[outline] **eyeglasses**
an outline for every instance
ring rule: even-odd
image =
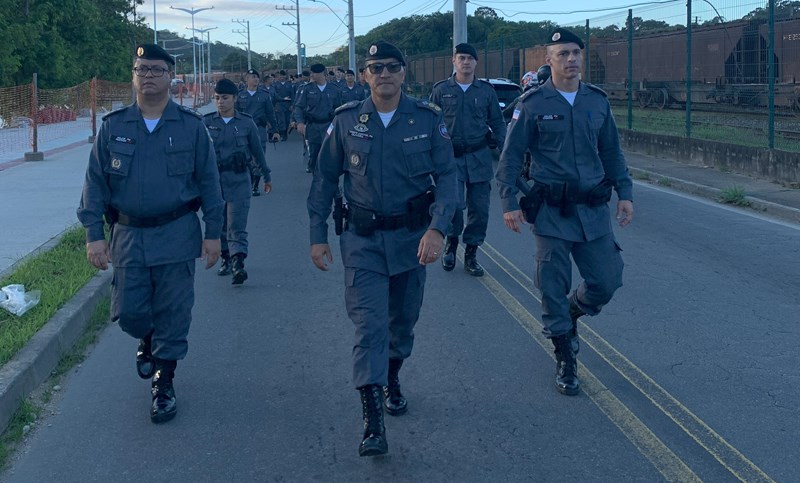
[[[161,77],[169,70],[164,68],[156,66],[140,66],[133,68],[133,72],[140,77],[145,77],[148,72],[152,74],[152,77]]]
[[[401,62],[393,62],[388,64],[380,63],[374,63],[366,66],[370,73],[374,75],[378,75],[383,72],[384,68],[388,69],[388,72],[394,74],[400,72],[404,64]]]

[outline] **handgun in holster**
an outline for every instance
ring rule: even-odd
[[[119,217],[119,211],[114,207],[109,205],[104,213],[104,217],[105,221],[109,226],[113,226],[118,221]]]
[[[497,149],[499,145],[498,141],[494,135],[494,133],[490,130],[491,131],[487,131],[486,136],[485,135],[487,146],[492,150]]]
[[[435,187],[430,187],[422,194],[408,201],[407,206],[408,226],[409,230],[415,230],[429,225],[431,221],[430,207],[435,201]]]
[[[248,156],[244,152],[238,151],[232,155],[232,168],[233,172],[238,173],[242,173],[247,170],[248,162]]]
[[[345,228],[345,223],[347,216],[347,208],[342,195],[338,195],[334,197],[333,206],[333,211],[332,215],[334,222],[335,233],[338,237],[342,234]]]
[[[520,209],[522,210],[525,221],[530,224],[534,224],[539,211],[545,199],[545,189],[543,185],[535,183],[531,188],[525,179],[521,177],[517,179],[517,186],[523,194],[519,201]]]

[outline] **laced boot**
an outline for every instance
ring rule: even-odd
[[[174,371],[178,362],[171,360],[155,359],[156,370],[152,382],[152,405],[150,413],[151,421],[156,424],[166,422],[174,418],[177,413],[177,404],[173,385]]]
[[[569,333],[571,340],[573,352],[577,355],[580,349],[580,342],[577,330],[577,322],[580,317],[587,314],[579,307],[577,300],[577,292],[573,292],[569,298],[569,313],[572,324],[572,331]]]
[[[237,253],[232,256],[232,271],[233,275],[232,282],[233,285],[241,285],[248,278],[248,274],[244,268],[244,261],[245,255],[241,253]]]
[[[551,339],[554,346],[557,363],[555,380],[558,391],[562,394],[567,395],[577,395],[580,390],[580,384],[577,375],[577,362],[576,355],[572,348],[571,338],[569,334],[565,334]]]
[[[221,254],[222,263],[217,273],[220,276],[226,276],[231,274],[232,272],[231,260],[229,252],[223,251]]]
[[[139,377],[143,379],[148,379],[154,376],[155,370],[155,363],[151,351],[151,345],[152,331],[140,340],[136,355],[136,367]]]
[[[444,253],[442,257],[442,266],[445,271],[452,271],[456,264],[456,254],[459,240],[458,237],[447,237],[444,249]]]
[[[464,261],[464,267],[467,272],[473,276],[479,277],[484,275],[484,270],[480,264],[476,261],[477,245],[467,245],[465,250]]]
[[[373,456],[382,455],[388,453],[388,446],[386,438],[384,422],[383,409],[381,401],[381,385],[368,385],[359,388],[362,405],[362,409],[364,422],[364,432],[362,441],[359,446],[359,456]]]
[[[394,416],[401,415],[407,412],[407,403],[406,399],[402,394],[400,389],[399,372],[403,363],[403,359],[389,359],[388,380],[388,385],[383,389],[384,393],[384,406],[388,414]]]

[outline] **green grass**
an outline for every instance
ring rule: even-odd
[[[84,229],[79,227],[67,231],[55,247],[24,262],[14,270],[12,274],[0,280],[0,287],[10,284],[24,284],[26,291],[41,289],[41,299],[39,304],[21,316],[16,316],[0,308],[0,364],[5,364],[46,324],[48,320],[94,276],[97,270],[89,264],[86,258]]]
[[[748,207],[752,204],[746,197],[746,195],[744,187],[738,186],[733,186],[728,188],[723,189],[721,193],[720,202],[742,207]]]

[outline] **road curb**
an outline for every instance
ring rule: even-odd
[[[712,187],[664,175],[654,171],[629,166],[629,169],[633,174],[647,179],[640,179],[640,181],[651,181],[664,187],[673,189],[699,196],[718,202],[722,196],[722,190]],[[742,209],[748,209],[781,219],[781,220],[794,223],[800,223],[800,210],[746,195],[745,199],[750,202],[750,206]]]
[[[14,358],[0,369],[0,427],[3,431],[26,397],[49,377],[63,355],[70,351],[79,338],[83,335],[98,304],[110,295],[111,269],[97,274],[66,303],[30,340],[17,354]]]

